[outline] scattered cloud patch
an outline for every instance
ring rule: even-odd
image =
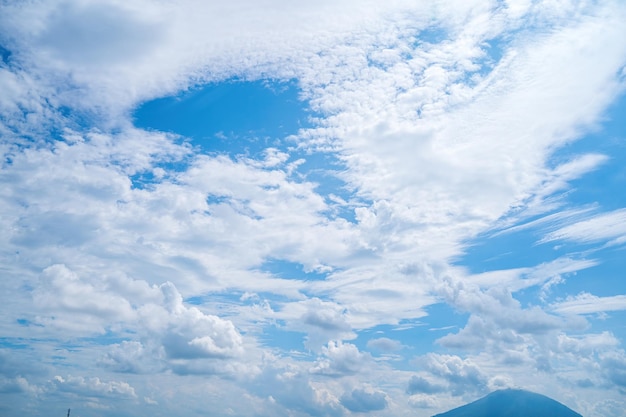
[[[566,300],[553,304],[553,310],[558,313],[566,315],[569,314],[591,314],[604,312],[626,310],[626,295],[618,295],[606,297],[600,297],[587,293],[581,293],[577,295],[568,297]]]
[[[136,394],[134,388],[126,382],[118,381],[103,381],[97,377],[92,377],[88,378],[70,375],[65,377],[60,376],[56,376],[50,382],[54,389],[79,396],[92,397],[107,397],[111,396],[123,399],[135,398]]]
[[[431,382],[427,379],[421,376],[415,375],[410,378],[407,389],[407,393],[411,395],[419,393],[424,394],[434,394],[442,392],[446,390],[446,386]]]
[[[334,342],[330,341],[328,345],[322,348],[323,357],[319,359],[311,369],[312,373],[322,374],[332,376],[354,375],[366,369],[373,364],[369,354],[360,352],[356,346],[350,343]]]
[[[487,375],[480,370],[479,366],[470,359],[463,359],[457,356],[451,355],[429,354],[423,359],[423,367],[434,376],[442,379],[447,382],[451,394],[455,396],[460,396],[470,392],[475,392],[480,393],[485,391],[487,387],[488,379]],[[436,390],[436,386],[424,384],[425,380],[411,379],[419,385],[424,385]]]
[[[344,394],[341,398],[341,404],[349,410],[353,412],[359,412],[363,413],[367,412],[383,410],[387,407],[387,400],[386,395],[382,392],[363,389],[355,389],[350,393]]]
[[[400,341],[384,337],[372,339],[367,342],[367,347],[371,349],[377,350],[381,352],[387,352],[385,353],[393,352],[401,351],[404,347]]]

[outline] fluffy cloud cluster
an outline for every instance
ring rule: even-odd
[[[132,398],[136,397],[135,391],[128,383],[115,381],[111,381],[105,382],[96,377],[90,378],[68,376],[66,379],[60,376],[55,376],[51,383],[57,390],[74,394],[80,396],[94,396],[111,395],[123,398]]]
[[[341,402],[344,407],[353,412],[366,412],[382,410],[387,407],[387,400],[384,392],[361,389],[354,389],[349,395],[347,394],[341,397]]]
[[[36,319],[37,325],[57,329],[62,333],[91,335],[118,332],[131,339],[135,333],[141,336],[141,340],[128,340],[114,346],[98,361],[101,365],[119,372],[142,373],[184,365],[199,359],[224,359],[238,357],[243,353],[243,338],[232,322],[185,305],[182,296],[171,282],[151,287],[145,282],[98,277],[94,279],[83,278],[63,265],[55,265],[45,269],[33,295],[34,301],[40,314]],[[214,372],[223,367],[213,367]]]

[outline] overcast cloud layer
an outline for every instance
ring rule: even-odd
[[[501,388],[518,387],[551,396],[588,417],[619,417],[626,408],[626,255],[626,126],[624,122],[626,73],[626,2],[581,0],[334,1],[36,0],[0,2],[0,414],[7,417],[60,415],[72,407],[72,416],[431,416]],[[309,117],[291,132],[217,132],[212,140],[227,144],[218,153],[192,135],[139,125],[136,111],[151,100],[175,96],[184,103],[187,90],[241,85],[234,107],[215,115],[217,119],[247,120],[267,104],[246,99],[245,86],[265,86],[274,93],[295,88],[299,103],[285,103],[282,109],[300,106]],[[188,123],[207,125],[203,115]]]

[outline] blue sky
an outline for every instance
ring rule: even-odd
[[[626,408],[626,192],[626,8],[622,1],[415,1],[251,2],[69,0],[2,3],[0,10],[0,258],[0,415],[63,416],[71,407],[73,416],[217,416],[432,416],[502,388],[523,388],[549,396],[590,417],[619,417]]]

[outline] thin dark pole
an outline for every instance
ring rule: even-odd
[[[70,417],[70,410],[68,407],[67,417]]]

